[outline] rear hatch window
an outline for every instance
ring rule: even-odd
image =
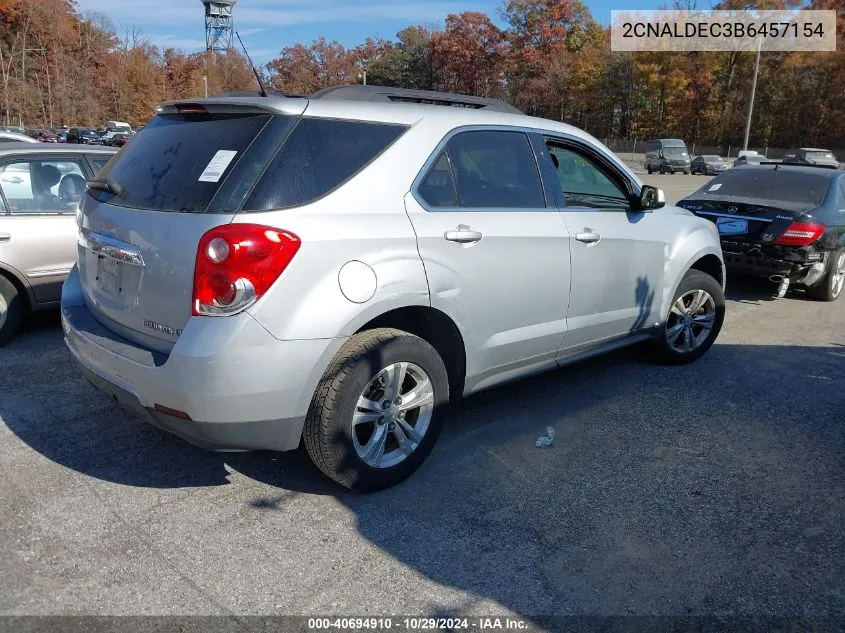
[[[245,112],[202,112],[193,113],[167,113],[158,115],[126,146],[118,160],[112,162],[100,176],[118,183],[123,190],[121,195],[107,200],[112,205],[159,211],[184,212],[204,212],[226,178],[273,115],[267,113]]]
[[[741,201],[751,199],[779,207],[803,211],[814,209],[823,203],[830,185],[830,178],[820,174],[770,169],[728,170],[710,181],[696,193],[690,196],[690,199],[705,200],[732,200]]]
[[[123,190],[117,197],[100,191],[93,194],[98,200],[117,206],[148,210],[176,212],[207,212],[261,211],[286,208],[308,204],[328,194],[356,175],[393,143],[408,128],[400,125],[343,120],[298,117],[250,111],[218,113],[204,111],[196,113],[165,113],[158,116],[125,147],[117,159],[97,177],[111,180]]]

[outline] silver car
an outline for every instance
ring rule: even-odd
[[[75,219],[76,206],[85,191],[85,181],[90,178],[109,160],[115,150],[34,143],[5,143],[0,139],[0,269],[0,345],[5,344],[13,335],[27,312],[58,307],[62,285],[76,258],[77,229]]]
[[[724,265],[715,224],[664,202],[662,191],[644,185],[614,154],[592,137],[566,124],[524,116],[503,102],[434,93],[358,87],[333,90],[307,98],[233,96],[163,105],[154,119],[90,185],[79,215],[78,262],[63,288],[62,316],[67,345],[91,383],[154,425],[208,448],[292,450],[302,441],[317,466],[332,479],[358,491],[390,487],[410,475],[430,453],[442,428],[449,400],[637,342],[648,342],[662,362],[682,363],[698,359],[713,343],[724,320]]]

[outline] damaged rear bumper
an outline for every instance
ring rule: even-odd
[[[829,253],[825,251],[820,251],[811,246],[807,247],[786,247],[775,245],[748,244],[722,239],[723,254],[726,268],[743,274],[775,280],[787,279],[791,282],[808,286],[815,285],[823,278]]]

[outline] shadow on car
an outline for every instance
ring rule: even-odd
[[[845,573],[845,536],[840,527],[845,508],[845,427],[835,423],[842,411],[842,391],[830,388],[845,381],[841,347],[717,345],[695,365],[669,368],[645,363],[636,347],[471,397],[453,414],[432,457],[408,482],[378,494],[356,495],[326,481],[302,453],[215,454],[203,451],[131,418],[83,382],[51,331],[42,332],[56,349],[43,351],[60,378],[46,382],[28,360],[29,350],[15,341],[9,348],[11,373],[0,406],[0,417],[17,437],[51,461],[89,476],[129,486],[169,488],[224,486],[231,470],[279,490],[237,498],[257,513],[283,512],[297,493],[332,495],[354,513],[359,533],[375,546],[431,580],[497,603],[536,622],[549,623],[547,617],[577,614],[826,614],[845,609],[841,588]],[[557,431],[553,447],[537,448],[534,441],[549,425]]]

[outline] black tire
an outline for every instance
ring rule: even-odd
[[[24,308],[23,303],[23,299],[19,294],[15,286],[6,278],[0,275],[0,310],[0,323],[0,346],[6,345],[18,329],[22,318]]]
[[[650,176],[653,172],[651,166],[648,166],[647,168],[647,172]]]
[[[685,175],[689,175],[690,173],[690,171],[686,171],[685,169],[684,174]]]
[[[825,276],[815,285],[807,288],[807,295],[816,300],[831,302],[841,297],[843,286],[841,282],[837,283],[835,275],[837,266],[841,257],[845,256],[845,249],[839,249],[839,250],[831,252],[826,264]]]
[[[724,293],[719,282],[706,273],[694,269],[688,271],[680,283],[672,300],[672,306],[682,297],[695,290],[702,290],[708,293],[713,300],[714,316],[712,327],[705,338],[692,350],[682,352],[671,345],[667,339],[667,330],[670,329],[671,313],[665,317],[664,322],[652,344],[655,357],[660,362],[668,364],[683,364],[695,361],[708,351],[718,336],[724,321],[725,309]]]
[[[665,175],[666,174],[666,170],[664,166],[661,165],[660,169],[659,167],[659,172],[661,175]]]
[[[436,350],[426,341],[409,333],[394,329],[376,329],[354,335],[342,347],[326,371],[313,398],[304,426],[303,437],[307,452],[317,467],[329,477],[347,488],[361,492],[369,492],[388,488],[404,480],[417,470],[431,452],[441,432],[449,398],[449,382],[445,365]],[[414,363],[428,375],[434,390],[434,406],[428,428],[417,448],[399,463],[389,468],[377,468],[369,465],[358,455],[353,442],[352,416],[356,411],[358,399],[381,370],[397,362]]]

